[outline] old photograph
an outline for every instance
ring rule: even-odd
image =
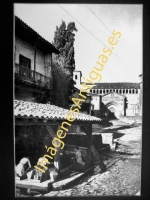
[[[142,115],[143,49],[143,34],[143,4],[85,4],[25,3],[14,3],[13,35],[14,101],[14,157],[15,197],[91,197],[114,196],[141,196],[141,191]]]

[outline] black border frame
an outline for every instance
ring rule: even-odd
[[[104,198],[117,199],[115,198],[131,199],[135,198],[142,199],[147,199],[150,195],[150,143],[149,117],[150,105],[150,87],[149,89],[150,81],[150,61],[149,57],[150,53],[150,8],[148,1],[134,0],[111,0],[103,0],[85,1],[81,0],[71,1],[67,0],[57,1],[33,1],[33,0],[29,2],[25,1],[5,2],[1,7],[1,11],[3,15],[1,19],[2,23],[1,28],[1,41],[4,43],[0,46],[3,53],[1,61],[1,74],[5,74],[1,78],[1,89],[2,87],[1,98],[2,101],[1,106],[1,117],[2,121],[1,126],[1,148],[0,156],[1,166],[4,168],[0,170],[0,184],[1,192],[0,197],[3,199],[10,199],[15,198],[15,191],[14,168],[14,154],[13,115],[13,51],[13,4],[16,3],[83,3],[114,4],[143,4],[143,118],[142,133],[143,131],[142,140],[142,167],[141,190],[141,196],[128,196],[124,197],[122,196],[98,197],[92,197],[92,199]],[[72,198],[84,199],[91,197],[74,197]],[[71,198],[73,197],[58,197],[62,199]],[[48,197],[52,199],[58,198],[56,197]],[[43,199],[39,197],[38,199]]]

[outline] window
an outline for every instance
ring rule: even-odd
[[[19,57],[19,65],[20,65],[29,69],[31,69],[31,59],[27,58],[20,54]]]
[[[29,79],[33,78],[33,73],[32,75],[30,68],[31,70],[31,59],[27,58],[20,54],[19,57],[19,64],[21,68],[19,70],[19,74],[23,77],[27,79]]]
[[[129,91],[129,94],[131,94],[131,88]]]
[[[77,79],[77,75],[75,75],[75,79]]]

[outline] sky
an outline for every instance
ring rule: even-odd
[[[139,82],[139,76],[142,72],[143,64],[143,58],[142,43],[143,37],[142,33],[143,7],[141,4],[49,4],[20,4],[14,3],[14,14],[27,24],[44,38],[51,43],[53,40],[56,26],[60,26],[62,19],[67,24],[70,22],[74,22],[78,31],[75,34],[75,41],[74,45],[75,51],[75,63],[76,67],[75,70],[82,71],[82,77],[88,77],[90,72],[93,68],[98,60],[98,56],[103,53],[103,47],[110,47],[108,40],[112,35],[112,31],[121,32],[121,36],[113,51],[103,69],[101,72],[102,78],[101,82]]]

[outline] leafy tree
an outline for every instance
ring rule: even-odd
[[[74,86],[75,82],[73,80],[73,71],[75,68],[74,52],[74,48],[75,34],[72,32],[77,31],[77,30],[74,22],[70,22],[66,27],[66,24],[63,20],[60,26],[56,26],[56,32],[55,30],[54,41],[51,43],[60,51],[60,55],[53,55],[52,78],[53,76],[52,95],[52,100],[51,102],[58,106],[60,106],[65,108],[69,107],[67,106],[72,103],[71,98],[72,93],[75,91]]]
[[[75,34],[72,32],[77,31],[77,30],[75,26],[75,23],[73,22],[68,23],[67,27],[66,24],[63,20],[62,23],[59,28],[57,25],[54,37],[54,41],[51,43],[60,51],[60,55],[56,58],[59,59],[59,57],[62,57],[63,61],[63,67],[67,68],[71,68],[73,71],[75,68],[74,52],[74,48]]]

